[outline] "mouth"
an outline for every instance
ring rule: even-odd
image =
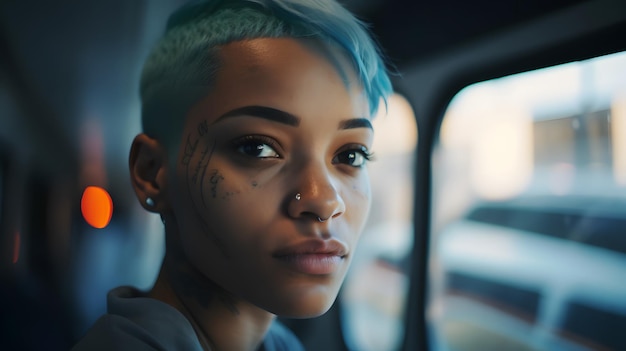
[[[283,248],[274,253],[273,257],[286,265],[293,270],[302,273],[310,275],[330,275],[340,269],[348,255],[346,246],[342,243],[334,239],[332,240],[310,240]]]

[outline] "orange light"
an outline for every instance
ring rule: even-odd
[[[87,223],[96,228],[103,228],[108,225],[112,216],[113,208],[112,200],[108,192],[102,188],[94,186],[89,186],[84,191],[81,202],[81,208],[82,214]]]

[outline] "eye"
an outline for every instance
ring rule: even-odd
[[[276,142],[270,138],[262,136],[247,136],[243,138],[235,141],[235,147],[238,152],[244,155],[256,158],[280,158],[280,156],[275,149]]]
[[[335,164],[345,164],[357,168],[364,166],[367,161],[371,160],[372,154],[368,151],[366,147],[362,146],[356,146],[340,152],[333,158],[332,162]]]

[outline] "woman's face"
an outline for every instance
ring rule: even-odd
[[[334,301],[347,270],[370,207],[370,187],[365,165],[374,134],[368,120],[368,107],[352,71],[343,64],[344,77],[338,72],[343,60],[335,53],[335,59],[328,60],[329,51],[294,39],[260,39],[231,43],[221,49],[221,67],[210,93],[191,108],[186,120],[171,189],[172,209],[182,246],[189,262],[207,278],[234,295],[278,315],[305,317],[323,314]]]

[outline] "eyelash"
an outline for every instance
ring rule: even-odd
[[[337,163],[338,156],[344,155],[350,153],[357,153],[362,156],[364,160],[362,164],[356,166],[348,163],[343,163],[350,167],[355,168],[360,168],[364,167],[366,163],[373,160],[373,153],[369,152],[365,146],[359,145],[349,145],[339,152],[333,159],[333,163]]]
[[[233,141],[233,148],[238,152],[246,156],[261,159],[267,159],[280,158],[282,157],[277,150],[281,147],[275,140],[269,137],[261,135],[248,135]],[[267,145],[276,153],[276,157],[259,157],[248,154],[239,149],[246,146],[250,146],[252,145]]]
[[[233,141],[233,148],[238,152],[245,156],[261,159],[267,159],[280,158],[282,157],[277,150],[281,147],[273,138],[261,135],[248,135]],[[356,144],[346,146],[333,157],[332,162],[336,164],[344,164],[353,168],[361,168],[368,162],[373,160],[373,153],[369,152],[365,146]],[[240,148],[247,146],[252,146],[257,144],[257,150],[262,151],[258,146],[265,145],[271,148],[277,156],[269,156],[259,157],[245,152]],[[339,159],[341,156],[348,157],[347,154],[356,153],[363,157],[363,160],[362,164],[354,165]]]

